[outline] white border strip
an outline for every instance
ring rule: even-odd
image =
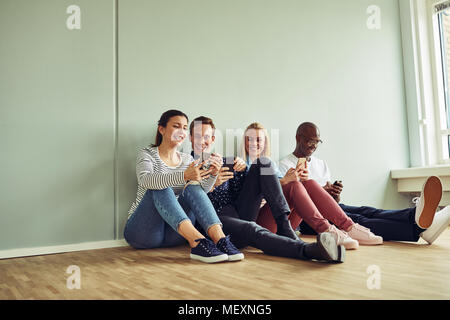
[[[75,244],[52,246],[41,247],[25,248],[18,249],[4,250],[0,251],[0,259],[4,259],[13,258],[52,254],[79,251],[100,249],[109,248],[128,246],[128,243],[123,239],[119,240],[112,240],[91,242],[87,242]]]

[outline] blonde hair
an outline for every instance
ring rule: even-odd
[[[261,156],[270,157],[271,150],[270,146],[270,142],[267,130],[261,124],[257,122],[253,122],[245,129],[242,140],[241,147],[241,157],[245,160],[247,159],[248,155],[248,153],[245,147],[246,135],[248,130],[252,129],[257,130],[262,130],[264,134],[265,138],[265,143],[264,148],[260,155]]]

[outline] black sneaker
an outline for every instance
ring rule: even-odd
[[[217,244],[217,248],[228,255],[228,260],[231,261],[236,261],[243,260],[244,258],[244,254],[239,251],[233,244],[230,240],[230,236],[229,235],[225,237],[220,239]]]
[[[212,263],[226,261],[228,260],[228,255],[221,251],[217,248],[213,241],[205,238],[200,239],[196,239],[195,242],[199,242],[197,246],[191,249],[190,258],[192,259],[201,261],[207,263]]]

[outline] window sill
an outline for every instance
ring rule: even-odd
[[[414,196],[418,196],[427,177],[432,175],[439,176],[443,185],[443,195],[439,206],[445,206],[450,205],[450,165],[435,165],[437,166],[425,167],[418,167],[403,169],[391,170],[391,175],[392,179],[397,180],[397,188],[399,193],[406,194],[413,194]]]

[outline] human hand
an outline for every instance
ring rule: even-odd
[[[335,184],[332,184],[328,181],[324,188],[337,202],[340,202],[340,195],[343,189],[343,185],[341,181],[335,182]]]
[[[246,170],[247,166],[244,160],[238,157],[236,157],[234,161],[234,165],[233,169],[238,172],[242,172],[242,171]]]
[[[228,167],[222,167],[219,174],[218,174],[214,187],[215,188],[221,185],[225,182],[234,177],[234,172],[231,171],[230,172]]]
[[[309,171],[306,169],[299,168],[298,170],[297,170],[300,181],[305,181],[309,180]]]
[[[299,174],[299,170],[297,170],[294,168],[290,168],[286,173],[285,176],[279,181],[283,184],[282,185],[295,181],[298,181],[300,177]]]
[[[213,152],[207,161],[209,161],[210,165],[211,173],[212,175],[217,176],[219,173],[223,165],[223,160],[221,155],[214,153]]]
[[[197,160],[192,162],[184,172],[184,180],[187,181],[200,181],[209,177],[209,173],[210,174],[212,169],[204,170],[201,168],[204,163],[204,162],[200,163],[200,165],[198,165],[200,161],[201,160]]]

